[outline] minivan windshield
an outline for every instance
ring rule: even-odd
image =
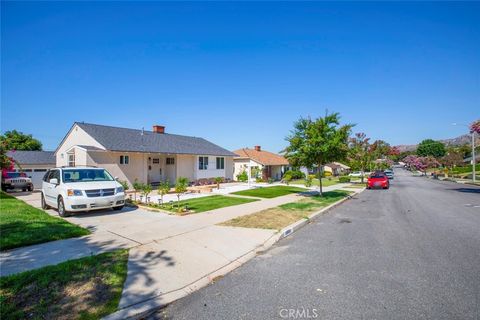
[[[84,169],[78,168],[80,169],[69,169],[63,170],[63,182],[66,183],[81,182],[104,181],[114,181],[113,177],[104,169]]]

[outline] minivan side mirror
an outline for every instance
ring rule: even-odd
[[[114,180],[118,181],[119,179],[120,178],[116,176],[115,175]]]
[[[57,178],[53,178],[49,180],[49,183],[52,184],[58,185],[59,183],[58,184],[58,179]]]

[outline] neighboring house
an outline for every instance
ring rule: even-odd
[[[27,176],[31,177],[34,188],[41,188],[42,184],[42,179],[46,171],[56,165],[56,161],[55,156],[53,151],[8,151],[7,156],[13,159],[15,163],[14,167],[16,171],[26,172]]]
[[[235,154],[202,138],[165,133],[165,127],[155,125],[151,131],[75,122],[62,141],[55,152],[57,166],[96,166],[104,168],[120,180],[125,180],[131,184],[136,180],[143,183],[155,184],[167,180],[172,184],[180,177],[185,177],[192,181],[221,177],[230,181],[233,177],[233,158]]]
[[[341,174],[349,173],[352,169],[350,167],[342,163],[338,162],[327,163],[323,168],[324,172],[330,172],[332,175],[337,176]],[[309,174],[313,175],[317,175],[318,174],[318,170],[317,166],[315,166],[311,169],[309,169],[305,167],[301,167],[300,169],[305,175]]]
[[[331,162],[333,163],[329,163],[324,166],[324,172],[328,172],[332,173],[333,176],[336,176],[350,172],[350,167],[339,162]]]
[[[237,155],[234,159],[234,179],[237,180],[237,176],[248,169],[249,165],[253,173],[254,172],[260,172],[258,178],[261,178],[265,180],[272,178],[276,180],[280,180],[287,169],[289,165],[288,160],[282,156],[277,154],[262,150],[261,151],[261,146],[255,146],[254,149],[244,148],[233,151]]]
[[[472,164],[473,160],[472,162],[472,156],[471,156],[464,158],[463,162],[468,164]],[[480,155],[476,155],[475,161],[476,163],[480,163]]]

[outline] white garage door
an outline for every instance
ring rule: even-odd
[[[48,169],[26,169],[22,171],[25,172],[28,177],[31,177],[32,181],[33,184],[35,189],[40,189],[42,186],[42,180],[47,170]]]

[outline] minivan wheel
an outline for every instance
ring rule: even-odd
[[[58,201],[58,210],[59,216],[63,217],[67,217],[68,215],[68,213],[65,208],[64,202],[62,197],[60,197]]]
[[[41,195],[41,207],[43,210],[47,210],[49,207],[46,203],[43,192]]]

